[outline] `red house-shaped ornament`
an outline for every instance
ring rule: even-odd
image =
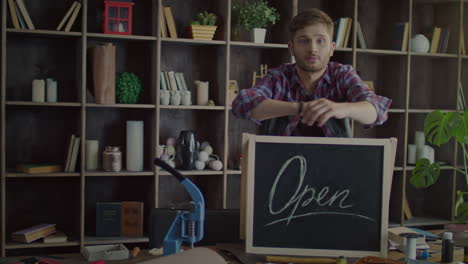
[[[103,31],[105,34],[109,34],[132,35],[132,8],[134,4],[131,0],[120,0],[122,1],[116,0],[112,1],[104,1],[103,22]]]

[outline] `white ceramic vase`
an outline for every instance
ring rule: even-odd
[[[413,52],[422,53],[426,53],[428,52],[430,47],[430,43],[428,39],[423,35],[421,34],[416,34],[411,40],[411,51]]]
[[[251,32],[251,37],[254,43],[263,43],[265,42],[266,30],[265,28],[254,28]]]

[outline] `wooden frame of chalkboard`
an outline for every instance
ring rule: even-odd
[[[334,256],[360,257],[369,255],[387,257],[388,221],[389,200],[397,142],[397,138],[379,139],[295,137],[262,136],[244,134],[244,148],[243,179],[243,206],[241,217],[245,217],[245,227],[246,251],[250,253],[279,255]],[[244,223],[241,218],[241,229]]]

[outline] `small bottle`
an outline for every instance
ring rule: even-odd
[[[441,262],[446,263],[448,263],[453,262],[454,244],[453,237],[453,233],[451,232],[444,232],[443,236],[442,247],[442,255]]]
[[[121,171],[122,165],[122,159],[121,154],[122,154],[119,147],[107,146],[104,151],[103,154],[103,170],[106,171],[117,172]]]

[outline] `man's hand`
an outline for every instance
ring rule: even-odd
[[[342,119],[350,116],[349,115],[350,107],[345,103],[337,103],[324,98],[307,102],[304,102],[302,111],[300,114],[302,117],[302,123],[306,124],[310,126],[316,123],[320,127],[324,125],[330,118]]]
[[[375,122],[377,118],[377,112],[374,106],[369,101],[347,102],[337,103],[324,98],[303,103],[303,109],[300,114],[302,117],[302,122],[310,126],[316,123],[320,127],[324,125],[330,118],[342,119],[343,118],[350,118],[357,121],[362,124],[369,125]]]

